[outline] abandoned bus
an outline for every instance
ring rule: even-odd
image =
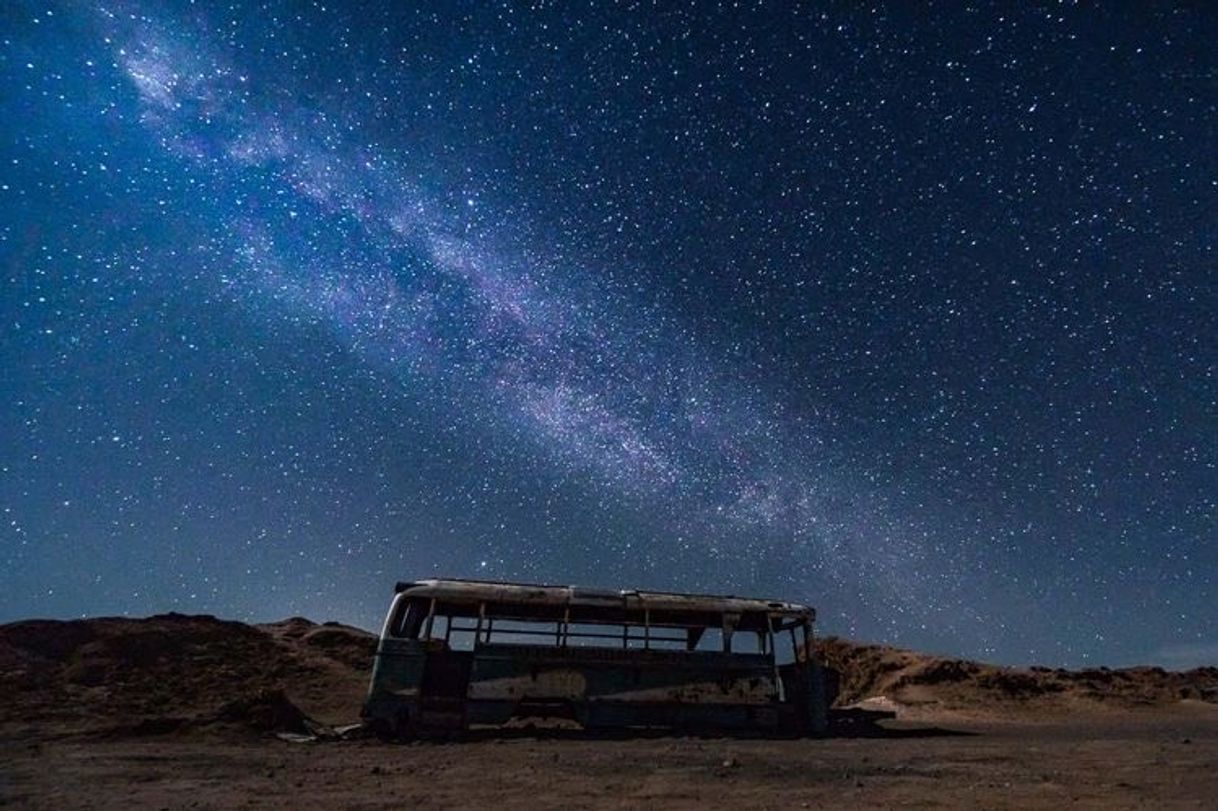
[[[732,597],[638,591],[619,591],[446,579],[398,583],[379,641],[364,717],[382,734],[409,737],[504,723],[515,717],[558,717],[572,719],[586,728],[661,727],[694,730],[751,730],[796,734],[819,734],[825,729],[827,703],[820,669],[811,653],[813,609],[792,603]]]

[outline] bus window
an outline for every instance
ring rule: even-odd
[[[574,647],[599,647],[622,648],[625,637],[623,626],[619,625],[593,624],[587,623],[570,623],[566,629],[566,645]]]
[[[442,615],[438,615],[434,617],[431,625],[429,638],[435,640],[441,640],[445,639],[450,618]]]
[[[762,638],[762,634],[751,631],[736,631],[731,638],[731,652],[739,654],[753,654],[764,653]]]
[[[796,653],[792,635],[790,631],[776,631],[773,636],[773,642],[776,664],[781,665],[790,664],[796,661]]]
[[[559,638],[559,624],[555,622],[514,620],[493,619],[484,630],[484,640],[497,644],[530,645],[557,645]]]
[[[702,633],[695,650],[709,652],[722,652],[724,648],[723,634],[721,628],[706,628]]]
[[[473,651],[475,644],[475,627],[472,620],[457,618],[450,618],[447,639],[450,649],[464,651]]]
[[[418,639],[429,608],[429,601],[416,599],[412,599],[404,602],[396,621],[390,632],[396,636],[408,639]]]
[[[627,641],[627,647],[632,650],[685,650],[685,639],[675,637],[671,635],[663,635],[653,632],[650,637],[645,636],[640,628],[634,628]]]
[[[680,636],[676,636],[673,630],[665,628],[663,629],[652,629],[652,633],[649,645],[650,649],[663,650],[686,650],[686,639],[684,635]]]

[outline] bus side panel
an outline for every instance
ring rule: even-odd
[[[521,704],[567,703],[576,718],[591,726],[671,725],[774,726],[788,709],[779,704],[772,662],[765,656],[731,656],[570,648],[564,649],[482,644],[476,652],[469,690],[471,718],[486,723],[503,722]]]
[[[656,703],[606,701],[592,701],[577,709],[577,718],[586,728],[659,727],[694,730],[761,730],[774,732],[792,729],[791,707],[780,704],[724,704]]]
[[[362,716],[371,722],[392,732],[400,732],[413,723],[418,712],[420,692],[423,681],[426,659],[426,650],[424,644],[414,640],[383,637],[379,642],[372,675],[369,693],[364,705]]]

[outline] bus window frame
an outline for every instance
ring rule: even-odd
[[[632,618],[629,609],[616,617],[604,618],[593,615],[573,618],[571,606],[565,606],[561,616],[550,618],[526,612],[516,618],[505,612],[491,613],[486,600],[470,603],[441,601],[434,597],[405,598],[388,624],[393,637],[441,642],[449,647],[454,632],[473,634],[474,651],[483,645],[520,645],[528,643],[495,641],[495,618],[521,624],[554,627],[501,630],[500,634],[544,638],[549,640],[547,647],[563,650],[583,646],[571,644],[573,640],[620,640],[620,645],[588,646],[645,651],[667,651],[694,654],[713,654],[717,651],[698,650],[697,645],[707,630],[717,629],[721,635],[722,653],[737,656],[764,656],[779,666],[777,653],[779,635],[789,632],[795,663],[805,662],[811,624],[803,617],[784,622],[781,617],[773,614],[756,617],[736,612],[720,612],[719,623],[700,622],[684,624],[677,622],[653,623],[651,607],[641,610],[641,622]],[[732,638],[740,631],[757,634],[757,650],[737,651]],[[412,623],[410,610],[426,605],[426,613],[420,620],[414,637],[403,635]],[[602,626],[615,628],[613,632],[601,633],[576,629],[572,626]],[[436,619],[441,616],[445,619],[443,633],[436,636]],[[802,629],[803,647],[801,651],[798,629]]]

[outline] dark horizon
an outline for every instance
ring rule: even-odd
[[[532,6],[237,3],[223,11],[183,3],[36,4],[19,1],[1,9],[0,70],[9,89],[0,104],[0,622],[35,616],[207,613],[247,620],[302,615],[376,628],[396,579],[447,576],[775,596],[816,606],[821,632],[1003,664],[1187,666],[1218,662],[1218,50],[1218,11],[1197,7],[879,9],[565,4]]]

